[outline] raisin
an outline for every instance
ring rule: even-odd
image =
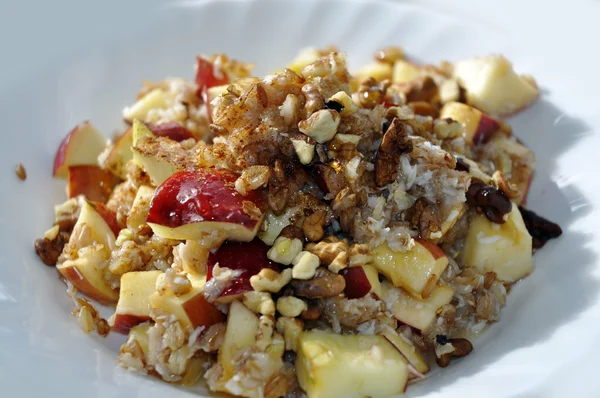
[[[533,240],[533,248],[538,249],[544,246],[548,240],[559,237],[562,233],[562,230],[560,226],[538,215],[534,212],[523,207],[519,206],[520,211],[527,229]]]
[[[333,110],[339,113],[344,109],[344,106],[340,103],[334,100],[330,100],[325,103],[325,108]]]
[[[504,215],[510,213],[512,206],[511,202],[504,192],[498,189],[493,186],[484,184],[481,180],[473,179],[467,193],[467,203],[477,208],[478,212],[482,212],[489,220],[495,223],[501,224],[505,222]]]

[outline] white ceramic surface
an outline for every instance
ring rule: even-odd
[[[517,135],[538,155],[538,170],[529,199],[530,208],[562,224],[565,234],[535,255],[536,271],[512,291],[501,320],[478,340],[473,354],[441,372],[432,372],[428,382],[410,387],[408,397],[600,397],[600,380],[595,369],[600,352],[600,270],[598,226],[600,222],[600,163],[599,60],[595,42],[600,35],[600,2],[577,0],[566,2],[474,1],[278,1],[274,0],[169,2],[152,0],[86,2],[71,0],[0,3],[0,110],[3,142],[0,152],[0,173],[3,186],[0,201],[0,397],[147,397],[192,396],[190,392],[120,370],[114,362],[123,337],[116,334],[107,339],[82,334],[70,314],[71,304],[54,270],[42,265],[33,253],[32,244],[52,222],[52,205],[63,200],[64,183],[51,180],[52,158],[60,139],[75,123],[91,118],[107,135],[120,124],[120,109],[133,99],[142,79],[160,79],[166,76],[191,76],[195,53],[223,52],[258,64],[259,74],[283,66],[302,46],[335,44],[349,52],[352,66],[368,60],[373,50],[384,45],[401,44],[415,59],[433,62],[495,52],[505,53],[515,63],[517,70],[535,75],[544,93],[535,106],[511,119]],[[30,177],[24,183],[15,178],[14,167],[22,161]]]

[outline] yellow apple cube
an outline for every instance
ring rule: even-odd
[[[343,335],[325,332],[311,331],[302,333],[299,340],[299,348],[296,363],[297,374],[300,385],[310,398],[387,398],[404,392],[408,378],[408,368],[405,359],[395,347],[382,336],[368,335]]]
[[[119,300],[116,308],[113,326],[117,331],[125,333],[134,326],[150,320],[150,315],[151,307],[150,296],[156,291],[156,280],[163,271],[145,271],[129,272],[122,275],[121,279]]]
[[[494,271],[498,279],[509,283],[517,281],[527,275],[533,270],[532,251],[532,239],[526,228],[518,207],[513,203],[512,211],[508,214],[508,218],[504,224],[497,224],[490,221],[483,215],[476,215],[472,221],[464,245],[462,262],[466,265],[475,266],[482,272]]]

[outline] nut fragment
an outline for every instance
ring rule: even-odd
[[[60,227],[58,225],[54,225],[53,227],[47,230],[44,234],[44,238],[49,239],[47,240],[53,241],[58,235],[60,231]]]
[[[439,116],[439,112],[431,103],[424,101],[415,101],[408,103],[408,107],[417,115],[424,116],[429,116],[435,119]]]
[[[51,240],[47,238],[37,239],[34,244],[34,248],[36,253],[44,264],[50,266],[54,266],[56,265],[65,245],[69,238],[69,234],[62,232],[56,235],[55,239]]]
[[[342,109],[339,113],[343,116],[349,115],[358,111],[358,107],[357,106],[349,95],[345,91],[340,91],[335,94],[329,98],[328,102],[330,101],[334,101],[342,105]]]
[[[343,276],[333,273],[322,267],[320,267],[315,275],[313,279],[304,281],[302,280],[292,280],[291,285],[296,296],[308,298],[321,298],[337,296],[345,289],[346,284]]]
[[[302,229],[306,238],[311,241],[318,241],[323,237],[324,231],[323,227],[325,223],[326,219],[326,214],[325,210],[317,210],[309,216],[305,218],[302,227]]]
[[[265,268],[258,273],[250,278],[250,283],[253,289],[259,292],[267,292],[276,293],[280,291],[283,287],[289,283],[292,278],[292,270],[288,268],[284,270],[280,273],[271,269]]]
[[[296,352],[298,347],[298,340],[302,331],[303,333],[304,324],[302,320],[286,317],[285,316],[277,318],[276,327],[277,331],[283,334],[285,341],[285,346],[286,350],[291,350]]]
[[[383,186],[392,182],[396,179],[398,172],[398,165],[400,161],[400,156],[404,153],[408,153],[412,151],[412,142],[409,140],[405,125],[398,119],[394,118],[388,129],[383,136],[382,141],[376,155],[375,162],[375,166],[376,182],[377,186]]]
[[[321,313],[321,312],[318,306],[314,305],[309,307],[307,310],[303,311],[301,315],[301,318],[305,320],[316,320],[320,317]]]
[[[270,168],[267,166],[250,166],[244,170],[239,178],[235,182],[235,188],[240,194],[245,195],[250,191],[256,190],[267,185],[270,177]]]
[[[276,307],[278,312],[282,315],[286,317],[294,318],[300,315],[304,310],[308,309],[307,303],[300,299],[293,296],[283,296],[278,299]]]
[[[275,304],[270,294],[266,292],[251,291],[244,294],[242,300],[243,304],[252,311],[264,315],[275,315]]]
[[[353,244],[350,248],[349,266],[361,266],[366,265],[372,262],[372,257],[370,254],[369,246],[366,244]]]
[[[285,99],[283,103],[280,107],[280,114],[283,118],[285,123],[288,125],[297,125],[299,117],[300,109],[301,105],[300,100],[296,95],[292,94],[288,94]]]
[[[496,170],[491,177],[499,189],[503,191],[509,199],[514,199],[519,197],[520,193],[516,187],[512,184],[510,182],[504,175],[500,170]]]
[[[413,207],[413,214],[411,220],[411,226],[418,228],[420,237],[428,240],[441,238],[441,224],[438,207],[435,203],[425,197],[420,197],[415,203]]]
[[[298,127],[301,132],[312,138],[319,143],[324,143],[333,139],[337,131],[341,119],[339,114],[336,111],[327,109],[322,109],[312,114],[308,119],[299,122]]]
[[[90,333],[93,331],[94,323],[93,317],[90,309],[86,306],[82,306],[79,310],[77,314],[77,321],[81,329],[86,333]]]
[[[272,247],[268,250],[267,255],[268,258],[273,261],[284,265],[288,265],[292,263],[293,259],[302,251],[303,244],[301,240],[297,238],[291,239],[287,237],[283,236],[279,236],[275,241]]]
[[[292,276],[295,279],[307,280],[312,278],[315,274],[316,270],[319,266],[319,258],[314,254],[307,251],[302,251],[295,257],[293,261]]]
[[[317,185],[324,193],[334,197],[344,188],[345,180],[343,173],[338,172],[332,167],[328,165],[322,164],[316,164],[313,169],[313,176]]]
[[[442,140],[447,139],[453,139],[459,137],[463,135],[463,129],[462,125],[458,122],[449,118],[438,120],[434,121],[434,133],[437,138]]]
[[[341,256],[349,250],[348,244],[346,240],[330,242],[330,241],[323,240],[316,244],[310,244],[306,246],[306,249],[318,257],[322,264],[326,265],[330,265],[335,261],[338,256]]]
[[[292,144],[300,162],[304,165],[310,164],[314,157],[315,153],[315,144],[307,140],[303,139],[298,139],[292,138],[291,140]]]

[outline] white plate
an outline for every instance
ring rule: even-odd
[[[513,290],[501,321],[476,342],[475,353],[409,390],[409,396],[440,397],[599,397],[600,389],[596,363],[600,353],[600,264],[599,259],[600,185],[598,181],[600,134],[598,55],[595,40],[600,37],[599,2],[584,1],[523,3],[516,0],[432,2],[265,1],[165,2],[160,1],[90,2],[60,0],[32,5],[27,2],[3,2],[0,8],[0,89],[1,128],[4,139],[0,159],[3,187],[0,200],[2,249],[0,261],[0,394],[7,397],[57,396],[160,397],[177,392],[174,387],[122,371],[114,364],[122,337],[115,334],[107,340],[81,333],[70,314],[71,305],[54,270],[44,266],[33,254],[32,243],[52,222],[52,205],[63,200],[63,182],[51,180],[52,159],[60,138],[76,123],[91,118],[107,135],[120,124],[120,109],[134,98],[142,79],[157,79],[175,75],[191,77],[195,54],[221,51],[258,64],[259,74],[283,65],[303,46],[335,44],[349,52],[352,66],[368,60],[373,50],[387,44],[402,44],[415,59],[433,62],[495,52],[506,53],[520,71],[534,74],[544,91],[539,103],[512,119],[515,132],[538,154],[538,170],[529,199],[530,207],[560,223],[566,233],[535,255],[536,272]],[[13,170],[19,161],[25,164],[29,177],[25,183],[18,181]]]

